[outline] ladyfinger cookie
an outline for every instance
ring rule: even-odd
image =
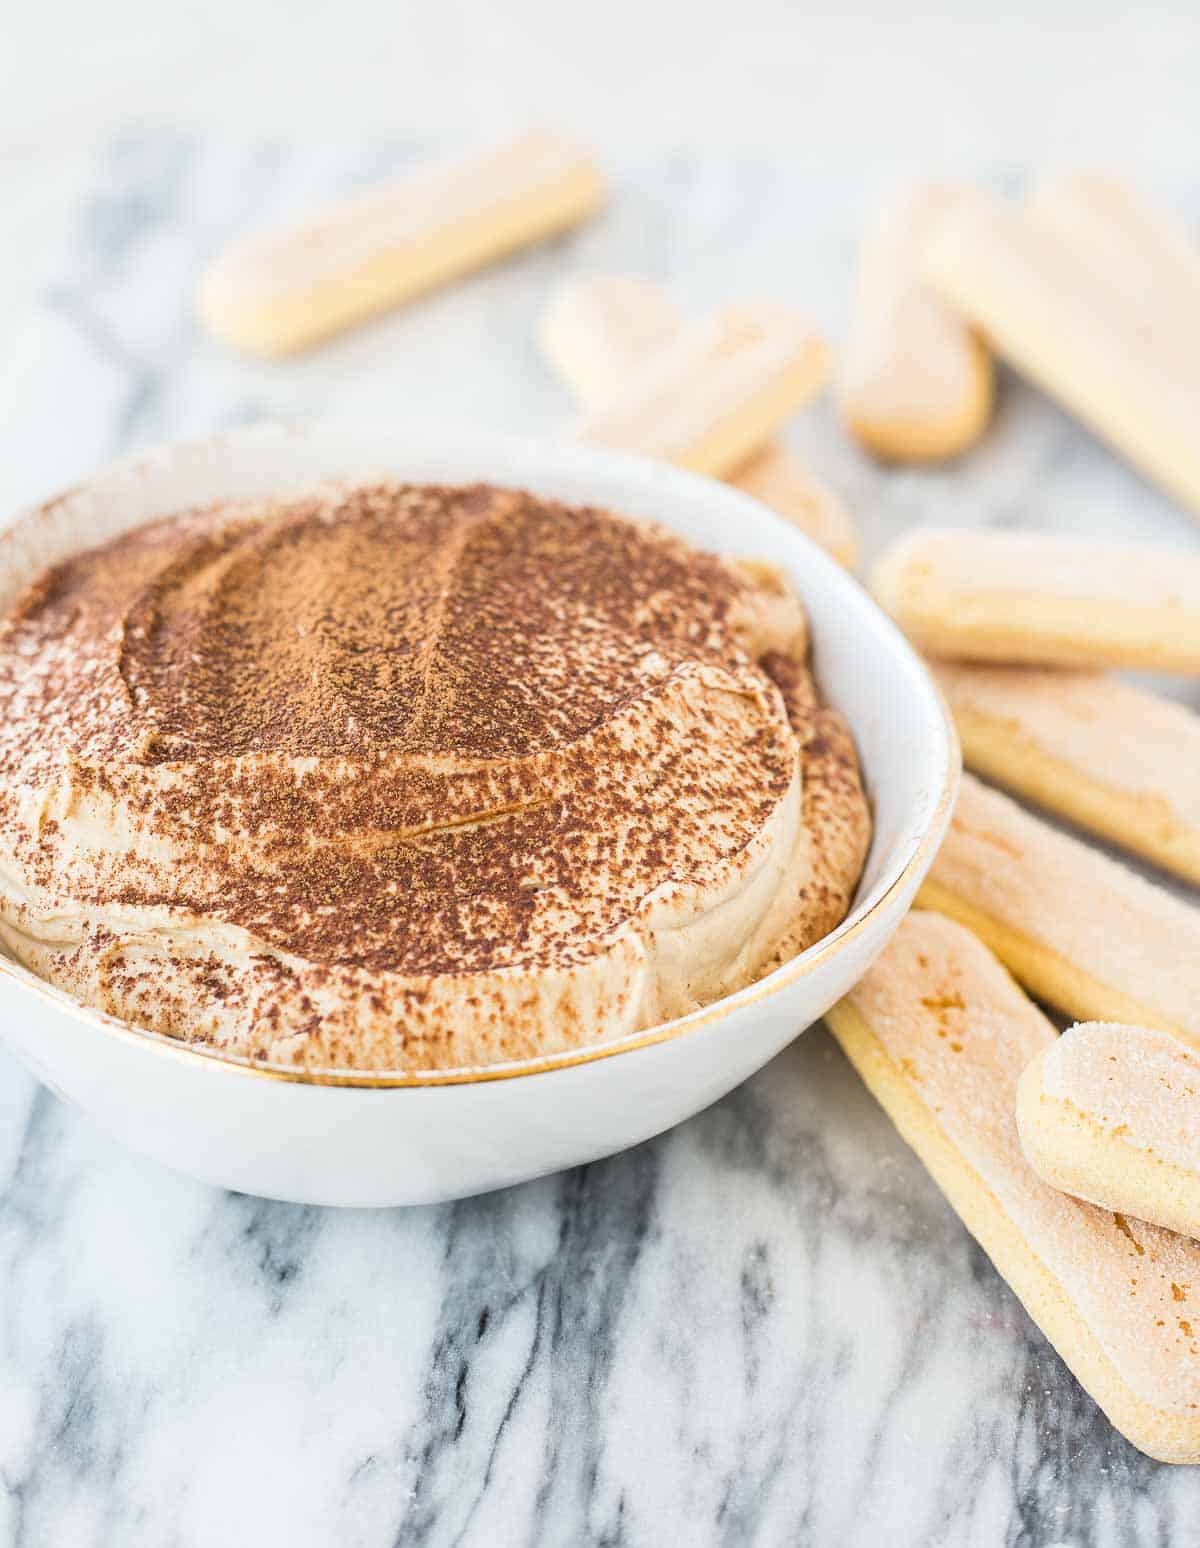
[[[781,442],[772,442],[735,468],[728,478],[732,485],[772,508],[809,536],[846,568],[854,569],[859,555],[859,536],[856,524],[848,509],[832,491],[812,474],[797,455]]]
[[[1200,553],[1107,543],[1034,531],[917,528],[904,535],[879,557],[870,582],[875,596],[912,639],[931,654],[962,659],[1070,666],[1116,665],[1162,672],[1200,673]]]
[[[1200,1461],[1200,1254],[1194,1241],[1075,1199],[1041,1182],[1021,1153],[1014,1114],[1018,1078],[1026,1063],[1054,1043],[1054,1030],[978,940],[949,921],[914,911],[859,985],[826,1018],[845,1053],[971,1232],[1069,1368],[1117,1428],[1137,1447],[1161,1461]]]
[[[1200,1057],[1170,1034],[1142,1027],[1096,1022],[1076,1025],[1036,1055],[1023,1072],[1017,1094],[1017,1124],[1023,1152],[1035,1172],[1049,1185],[1103,1208],[1129,1214],[1193,1238],[1200,1237]],[[1192,1286],[1180,1284],[1178,1299]]]
[[[605,403],[583,417],[573,429],[581,441],[648,455],[717,477],[729,474],[767,441],[782,422],[812,398],[825,383],[829,357],[823,341],[803,319],[779,306],[736,306],[685,326],[670,345],[654,354]]]
[[[677,340],[683,320],[662,288],[650,280],[621,275],[576,275],[566,278],[551,293],[538,321],[537,342],[543,357],[583,410],[595,410],[615,398],[626,384],[654,355]]]
[[[932,669],[953,714],[967,767],[1078,825],[1200,885],[1200,718],[1182,706],[1137,689],[1117,678],[1100,672],[982,665],[944,661],[932,663]]]
[[[294,228],[252,235],[232,245],[212,262],[199,283],[199,312],[206,325],[219,339],[250,353],[271,357],[294,351],[447,282],[515,250],[574,226],[593,212],[602,198],[602,184],[594,163],[583,151],[552,133],[534,132],[338,203]]]
[[[1200,376],[1194,351],[1184,352],[1170,340],[1176,325],[1169,295],[1148,295],[1142,307],[1129,307],[1099,254],[1081,252],[1049,223],[1016,206],[980,195],[947,217],[934,232],[925,250],[924,273],[946,302],[985,334],[993,348],[1194,512],[1200,512],[1200,438],[1194,432],[1200,407]]]
[[[1122,306],[1144,317],[1148,336],[1156,347],[1180,348],[1191,361],[1200,335],[1200,244],[1169,212],[1160,209],[1137,188],[1122,179],[1094,172],[1074,171],[1042,178],[1035,186],[1026,206],[1029,218],[1073,248],[1080,260],[1095,268],[1120,297]]]
[[[659,285],[629,276],[572,276],[554,291],[539,322],[538,341],[544,356],[584,409],[593,409],[612,399],[655,353],[669,346],[682,331],[683,321]],[[835,495],[808,471],[800,460],[785,446],[775,441],[762,448],[729,475],[729,481],[785,516],[849,568],[856,562],[859,542],[853,518]]]
[[[975,932],[1034,995],[1077,1019],[1127,1022],[1173,1033],[1200,1048],[1200,912],[1098,851],[1029,814],[1013,801],[967,774],[963,779],[951,827],[918,897],[921,905],[949,915]]]
[[[993,398],[993,370],[990,354],[977,334],[935,292],[920,272],[924,246],[936,224],[973,195],[969,190],[942,183],[911,183],[894,190],[880,205],[862,240],[851,325],[838,379],[837,402],[846,429],[871,453],[892,461],[915,463],[943,460],[961,452],[980,436],[990,415]]]

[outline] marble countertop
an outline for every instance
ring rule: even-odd
[[[254,1545],[727,1545],[1188,1545],[1200,1543],[1200,1470],[1160,1467],[1117,1438],[1033,1326],[819,1027],[720,1104],[652,1143],[582,1170],[457,1205],[376,1213],[319,1211],[219,1193],[142,1161],[60,1104],[0,1054],[0,1544],[5,1548]],[[618,197],[598,223],[287,366],[237,361],[197,332],[189,308],[196,265],[232,231],[404,165],[416,144],[373,140],[322,149],[158,131],[121,134],[93,156],[59,252],[30,279],[30,299],[0,369],[0,510],[51,491],[110,458],[155,442],[270,417],[452,415],[503,428],[552,433],[570,407],[535,355],[531,329],[547,285],[574,266],[657,275],[687,308],[758,292],[797,302],[841,336],[858,218],[872,180],[750,153],[624,152],[613,161]],[[794,424],[793,442],[859,513],[869,552],[910,521],[1039,525],[1188,545],[1200,531],[1036,393],[1006,379],[993,432],[961,465],[929,473],[882,472],[855,453],[823,404]],[[1200,216],[1200,177],[1172,186],[1180,204]]]

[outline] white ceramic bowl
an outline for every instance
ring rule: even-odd
[[[873,807],[874,839],[855,907],[837,930],[768,977],[677,1022],[578,1052],[488,1068],[417,1075],[316,1076],[251,1067],[136,1029],[74,1001],[7,959],[0,958],[0,1033],[40,1079],[132,1146],[196,1177],[242,1191],[295,1201],[376,1206],[444,1200],[499,1187],[613,1153],[665,1130],[729,1092],[820,1016],[862,975],[900,922],[944,832],[960,767],[956,742],[936,688],[911,648],[855,581],[784,520],[727,486],[652,463],[563,443],[539,443],[442,428],[364,430],[264,427],[160,451],[113,467],[24,516],[0,538],[0,611],[41,566],[142,521],[199,502],[300,489],[321,479],[387,476],[426,481],[492,481],[659,521],[704,548],[772,560],[790,575],[810,614],[817,675],[824,695],[847,715],[855,735]]]

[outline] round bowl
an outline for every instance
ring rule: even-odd
[[[704,1108],[756,1071],[848,990],[877,956],[904,915],[944,833],[959,777],[958,746],[936,687],[908,643],[856,582],[804,536],[764,506],[722,484],[646,461],[562,442],[537,442],[447,428],[356,430],[310,427],[261,427],[155,452],[117,465],[19,518],[0,538],[0,611],[38,569],[142,521],[205,501],[293,491],[327,478],[394,477],[417,481],[491,481],[658,521],[703,548],[772,561],[788,574],[809,611],[820,690],[846,715],[854,732],[872,806],[874,838],[854,907],[839,928],[766,978],[685,1018],[612,1042],[553,1056],[481,1068],[413,1073],[317,1074],[248,1065],[135,1028],[80,1003],[0,956],[0,1029],[5,1040],[41,1080],[129,1145],[195,1177],[229,1188],[291,1201],[350,1206],[412,1204],[467,1196],[589,1161],[643,1141]]]

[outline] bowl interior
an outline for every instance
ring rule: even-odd
[[[913,649],[854,579],[784,519],[728,486],[647,461],[562,442],[534,441],[446,427],[355,429],[317,426],[264,426],[156,451],[117,465],[28,513],[0,537],[0,610],[6,609],[36,571],[143,521],[212,500],[289,493],[326,479],[396,478],[434,482],[484,481],[521,487],[570,502],[607,506],[624,515],[657,521],[699,546],[722,553],[769,560],[787,573],[810,614],[817,680],[825,697],[845,713],[854,733],[872,808],[874,836],[854,906],[841,926],[795,961],[827,951],[899,881],[936,834],[951,801],[959,765],[956,743],[937,690]],[[788,963],[741,995],[787,981],[796,963]],[[7,960],[3,968],[45,991],[48,986]],[[606,1055],[645,1040],[641,1033],[619,1045],[602,1045]],[[78,1006],[79,1012],[119,1027],[112,1019]],[[548,1060],[528,1061],[530,1070],[546,1070]],[[483,1072],[462,1071],[458,1078],[480,1078]],[[136,1032],[141,1037],[170,1042],[159,1034]],[[222,1059],[220,1055],[190,1050],[196,1057]]]

